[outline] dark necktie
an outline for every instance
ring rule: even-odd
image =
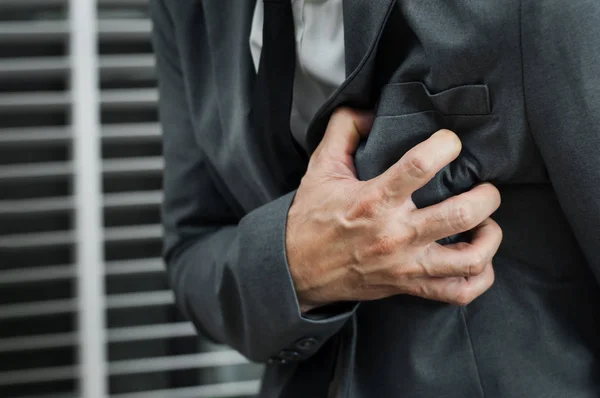
[[[306,166],[307,158],[305,153],[294,140],[290,128],[290,119],[292,103],[294,75],[296,61],[295,34],[291,0],[264,0],[263,43],[259,65],[253,93],[252,120],[255,129],[255,133],[259,135],[260,147],[265,153],[260,154],[265,161],[277,184],[287,192],[297,188]]]

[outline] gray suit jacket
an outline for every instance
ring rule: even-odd
[[[495,259],[496,283],[487,293],[465,308],[405,296],[328,308],[323,316],[308,318],[300,314],[287,265],[284,243],[286,215],[294,194],[277,185],[276,172],[264,166],[269,153],[249,123],[251,88],[255,75],[247,43],[255,0],[155,0],[151,7],[160,86],[160,115],[164,130],[164,200],[165,258],[179,306],[203,335],[234,347],[253,361],[268,362],[261,397],[381,397],[599,397],[600,389],[600,3],[596,0],[449,0],[346,0],[344,4],[347,80],[326,103],[308,128],[310,150],[317,146],[332,110],[341,105],[376,109],[377,115],[371,134],[356,154],[356,167],[361,180],[375,177],[402,156],[407,150],[439,128],[452,128],[463,139],[464,153],[413,197],[419,207],[438,202],[486,180],[498,185],[504,202],[494,217],[504,229],[504,241]]]

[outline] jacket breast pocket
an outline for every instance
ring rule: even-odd
[[[451,88],[438,93],[431,93],[423,83],[417,82],[388,84],[384,87],[378,104],[376,117],[371,131],[367,139],[360,146],[355,157],[355,164],[359,179],[366,180],[373,178],[382,173],[397,161],[410,149],[426,139],[439,129],[449,129],[457,133],[463,144],[463,149],[458,159],[439,172],[428,184],[413,195],[413,200],[418,207],[423,207],[440,202],[452,196],[466,191],[485,178],[477,153],[487,135],[493,134],[494,126],[494,119],[491,115],[491,105],[488,87],[481,84],[467,85]]]

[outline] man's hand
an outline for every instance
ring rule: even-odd
[[[360,140],[368,134],[373,120],[372,114],[341,108],[332,117],[322,142],[313,154],[288,214],[286,244],[289,265],[302,311],[334,302],[372,300],[400,294],[406,294],[465,306],[493,285],[494,275],[491,262],[502,240],[502,230],[489,216],[500,206],[500,193],[490,184],[482,184],[467,192],[426,208],[417,209],[411,198],[412,193],[426,184],[442,168],[457,158],[461,150],[461,142],[455,133],[441,129],[424,142],[413,148],[383,174],[369,181],[359,181],[356,176],[353,158]],[[473,241],[443,246],[435,242],[439,239],[473,229]]]

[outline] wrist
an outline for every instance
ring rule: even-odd
[[[301,221],[306,218],[293,203],[289,210],[286,228],[286,252],[288,267],[300,309],[303,314],[339,301],[345,297],[343,287],[347,285],[345,280],[346,272],[340,264],[348,263],[348,255],[336,245],[319,238],[318,234],[310,233],[306,227],[306,223]],[[330,250],[337,247],[339,250]]]
[[[303,314],[314,309],[327,304],[327,302],[322,300],[317,300],[315,293],[316,289],[310,281],[315,279],[310,274],[314,271],[304,267],[297,267],[292,265],[298,263],[294,261],[290,263],[289,268],[297,299],[300,309]]]
[[[332,302],[323,296],[324,291],[328,291],[326,287],[319,284],[317,281],[321,281],[325,280],[322,276],[316,275],[318,267],[313,267],[305,266],[297,257],[292,255],[288,260],[289,269],[300,310],[304,314],[310,311],[329,304]]]

